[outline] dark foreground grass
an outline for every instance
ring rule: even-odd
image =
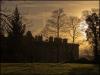
[[[1,63],[1,75],[99,75],[98,68],[98,67],[92,64],[73,64],[67,63],[63,64],[59,63]]]

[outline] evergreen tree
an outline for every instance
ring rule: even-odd
[[[18,38],[22,37],[25,31],[25,26],[22,22],[22,19],[19,12],[17,7],[16,7],[12,16],[11,21],[11,31],[8,33],[13,37]]]
[[[25,30],[25,26],[22,22],[22,18],[19,12],[17,7],[16,7],[13,14],[12,13],[10,24],[11,24],[9,33],[8,34],[9,40],[8,44],[9,43],[8,45],[10,54],[12,59],[12,57],[15,58],[13,57],[18,58],[19,58],[19,59],[23,57],[23,37]]]

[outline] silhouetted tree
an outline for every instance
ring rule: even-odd
[[[22,22],[22,20],[19,12],[17,7],[16,7],[12,16],[11,21],[11,32],[10,30],[9,35],[11,35],[13,37],[18,38],[22,37],[25,31],[25,26]]]
[[[75,41],[79,34],[79,28],[78,30],[79,26],[80,20],[78,17],[70,16],[69,19],[67,27],[69,30],[70,37],[72,38],[73,43],[75,43]]]
[[[41,33],[42,33],[42,35],[48,38],[50,35],[53,36],[54,36],[53,34],[57,33],[56,34],[55,36],[57,37],[59,41],[60,35],[60,31],[62,27],[66,25],[65,21],[65,17],[66,17],[64,13],[64,10],[60,8],[59,9],[52,12],[52,14],[51,18],[47,20],[47,23],[45,27]],[[57,62],[59,62],[59,43],[57,46]]]
[[[86,30],[87,38],[88,41],[91,45],[93,48],[94,59],[96,59],[96,52],[97,50],[94,49],[96,48],[96,40],[97,40],[97,48],[100,49],[98,47],[100,47],[99,44],[100,44],[100,40],[99,39],[100,37],[99,36],[100,36],[100,26],[99,25],[100,24],[99,22],[99,9],[96,9],[96,8],[92,8],[91,11],[86,10],[81,13],[83,14],[82,19],[85,20],[87,23],[88,24],[88,29]],[[96,39],[96,40],[93,39]],[[97,20],[97,21],[96,20]],[[97,37],[96,37],[97,36]],[[98,53],[98,52],[97,53]],[[97,55],[98,55],[98,54]]]
[[[92,10],[86,10],[82,11],[82,16],[81,17],[84,21],[86,19],[88,15],[91,15],[91,13],[97,13],[95,14],[99,15],[99,9],[95,8],[90,9]]]
[[[46,36],[50,34],[57,33],[56,37],[57,36],[59,39],[60,35],[59,36],[61,27],[65,25],[65,17],[64,10],[59,8],[59,9],[52,12],[52,14],[51,18],[47,20],[47,23],[44,29],[41,33],[44,35],[46,34]]]
[[[15,57],[21,58],[23,54],[22,49],[23,45],[22,47],[23,36],[25,31],[25,26],[22,22],[22,18],[19,12],[17,7],[16,7],[12,15],[11,14],[10,28],[8,35],[9,40],[8,45],[10,54],[13,54],[10,56]]]
[[[31,38],[29,39],[33,38],[31,31],[29,31],[26,33],[26,37]]]
[[[88,26],[88,28],[86,32],[87,32],[87,36],[90,36],[86,38],[91,39],[91,41],[93,45],[94,60],[96,61],[98,57],[99,54],[99,49],[98,46],[99,46],[99,42],[100,42],[100,37],[99,37],[100,35],[99,35],[99,32],[100,32],[99,28],[100,28],[100,17],[96,13],[92,13],[92,14],[87,16],[86,21],[89,26]],[[91,37],[90,37],[91,36]]]

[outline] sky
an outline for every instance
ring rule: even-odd
[[[65,12],[66,15],[76,16],[81,17],[81,12],[84,10],[90,10],[92,8],[98,8],[99,4],[98,5],[98,1],[4,1],[0,4],[2,4],[1,7],[2,5],[2,10],[5,12],[12,13],[15,7],[17,6],[19,10],[22,15],[26,25],[27,25],[27,30],[28,30],[32,31],[33,35],[34,35],[40,32],[43,27],[45,26],[46,22],[47,19],[52,15],[52,11],[53,11],[59,8],[63,8]]]
[[[33,35],[37,35],[42,30],[46,24],[47,19],[49,19],[52,14],[52,10],[53,11],[59,8],[63,8],[66,15],[76,16],[80,18],[82,14],[82,11],[87,10],[91,10],[91,8],[99,8],[99,2],[97,1],[2,1],[1,6],[2,11],[8,14],[11,14],[15,8],[17,6],[19,10],[21,15],[22,15],[24,23],[26,24],[27,30],[27,31],[29,30],[31,31]],[[86,45],[82,46],[82,48],[86,47],[84,46]]]

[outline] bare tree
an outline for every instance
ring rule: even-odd
[[[47,23],[43,31],[42,32],[43,36],[45,33],[47,37],[48,34],[52,34],[57,33],[56,35],[58,39],[60,36],[60,31],[61,27],[65,25],[65,19],[64,21],[65,17],[64,10],[59,8],[59,9],[52,12],[52,14],[51,18],[47,20]]]
[[[53,35],[54,37],[54,34],[57,38],[58,40],[60,37],[60,31],[62,28],[62,27],[66,25],[65,22],[65,17],[64,10],[59,8],[59,9],[52,12],[52,17],[51,15],[50,19],[47,20],[47,23],[43,31],[41,32],[44,37],[44,34],[46,38],[46,36],[50,37],[50,35]],[[57,62],[59,62],[59,43],[57,46]],[[56,33],[57,34],[55,34],[55,33]]]
[[[72,38],[72,42],[75,43],[75,41],[79,34],[79,28],[78,30],[79,26],[80,20],[78,17],[70,16],[69,19],[67,27],[68,25],[67,29],[68,27],[70,36]]]

